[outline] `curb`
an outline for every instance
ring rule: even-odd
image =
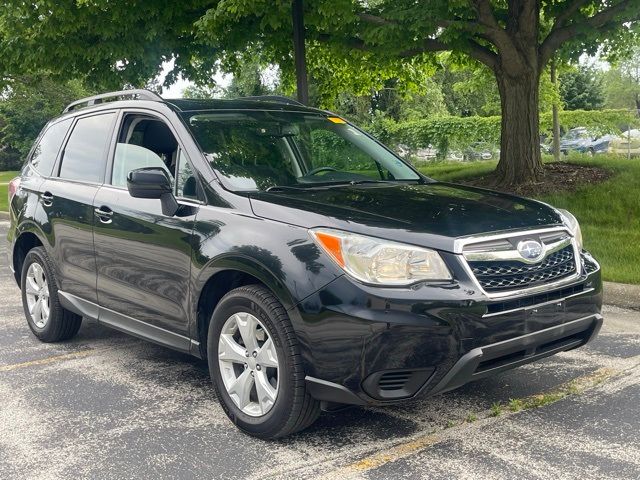
[[[0,211],[0,220],[10,220],[10,216],[9,212]]]
[[[627,308],[640,310],[640,285],[634,285],[609,282],[603,282],[604,300],[605,304],[623,308]]]

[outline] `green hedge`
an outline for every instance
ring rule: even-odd
[[[384,119],[376,121],[370,125],[369,130],[376,136],[391,146],[405,145],[411,149],[425,148],[431,145],[441,151],[446,151],[450,149],[463,149],[476,142],[482,142],[499,145],[501,116],[483,117],[460,117],[446,116],[399,123]],[[609,110],[589,111],[578,110],[560,112],[560,121],[561,127],[564,131],[581,126],[589,128],[596,136],[608,133],[619,133],[627,128],[640,125],[639,119],[631,112],[627,110]],[[541,134],[550,134],[552,127],[552,118],[551,113],[542,113],[540,120]]]

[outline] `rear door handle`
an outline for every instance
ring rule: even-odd
[[[100,206],[102,207],[96,208],[94,210],[95,214],[99,219],[102,223],[111,223],[113,214],[113,212],[109,207],[105,206]]]
[[[54,196],[50,193],[52,192],[45,191],[45,192],[41,194],[41,201],[44,206],[51,206],[53,202]]]

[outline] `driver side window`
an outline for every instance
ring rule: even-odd
[[[127,188],[127,178],[130,171],[142,168],[153,167],[163,169],[174,185],[176,197],[198,198],[196,178],[188,158],[183,152],[171,130],[166,123],[157,118],[146,115],[134,114],[127,114],[123,120],[115,151],[111,184],[116,187]]]

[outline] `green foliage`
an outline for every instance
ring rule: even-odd
[[[277,94],[277,85],[269,85],[264,77],[268,66],[262,62],[258,56],[253,56],[236,71],[229,86],[225,89],[224,96],[227,98],[235,98],[248,96],[269,95]]]
[[[500,117],[458,117],[447,116],[428,119],[397,123],[388,123],[383,126],[385,132],[375,132],[389,143],[394,145],[403,144],[413,149],[424,148],[430,145],[443,152],[453,149],[464,148],[477,141],[481,141],[495,144],[499,143],[500,133]]]
[[[608,108],[623,108],[636,109],[640,113],[640,47],[636,46],[631,52],[628,59],[624,60],[604,74],[604,86],[606,98],[606,104]]]
[[[189,99],[211,99],[216,98],[220,96],[220,91],[217,87],[213,86],[202,86],[193,84],[186,87],[182,92],[182,97]]]
[[[601,72],[592,67],[581,65],[570,70],[560,75],[560,88],[563,101],[567,110],[592,110],[601,108],[604,104],[604,96],[602,76]]]
[[[387,82],[396,78],[402,94],[413,93],[424,95],[423,79],[437,70],[445,59],[449,64],[480,67],[497,78],[503,96],[516,96],[513,107],[503,113],[513,131],[525,129],[526,113],[536,109],[537,97],[523,93],[526,83],[537,83],[548,59],[563,46],[563,59],[576,59],[583,53],[601,52],[613,59],[628,47],[630,39],[639,32],[640,0],[518,0],[477,2],[437,0],[418,2],[411,0],[316,0],[305,2],[305,26],[309,73],[314,82],[317,105],[333,109],[338,94],[346,91],[359,96],[384,89]],[[64,79],[79,78],[86,84],[100,89],[145,85],[159,73],[162,63],[174,59],[174,67],[164,81],[170,85],[179,75],[207,86],[217,71],[239,73],[258,51],[262,62],[280,67],[283,92],[292,93],[295,82],[292,48],[291,0],[149,0],[96,2],[88,0],[6,0],[0,7],[0,66],[3,79],[42,72]],[[520,182],[536,174],[539,158],[537,154],[528,159],[526,150],[503,152],[500,174],[504,182]],[[454,113],[496,115],[495,89],[476,89],[488,97],[475,106],[470,90],[463,84],[457,88],[469,106],[456,107]],[[467,82],[482,80],[473,76]],[[412,113],[402,118],[416,118]]]
[[[14,79],[6,88],[0,103],[0,143],[3,148],[4,155],[0,155],[0,169],[9,169],[18,167],[29,151],[34,141],[44,126],[51,118],[60,115],[65,106],[71,102],[89,94],[88,90],[77,80],[60,83],[47,76],[25,76]]]
[[[209,79],[216,70],[216,56],[210,46],[205,46],[195,35],[194,22],[219,2],[203,0],[139,0],[135,2],[120,0],[106,2],[85,0],[41,0],[30,2],[8,0],[0,3],[0,66],[3,80],[19,75],[47,73],[56,79],[79,79],[98,90],[119,89],[124,85],[145,86],[150,79],[156,77],[164,61],[175,58],[175,70],[167,77],[167,84],[172,83],[180,73],[193,80]]]
[[[448,62],[435,74],[434,79],[441,87],[449,115],[457,116],[491,116],[500,114],[500,100],[497,85],[494,77],[489,70],[481,66],[475,65],[457,66]]]
[[[464,117],[444,116],[406,122],[394,122],[387,119],[375,121],[369,126],[369,130],[388,144],[394,146],[402,144],[412,149],[425,148],[431,145],[439,150],[464,149],[477,142],[481,142],[496,145],[500,142],[501,116],[483,117]],[[619,133],[631,126],[640,126],[640,120],[627,110],[610,110],[592,111],[577,110],[560,112],[560,125],[564,131],[580,126],[586,127],[597,135],[609,133]],[[552,127],[551,112],[540,114],[540,129],[542,133],[550,134]]]
[[[580,222],[587,250],[593,253],[602,265],[604,280],[626,283],[640,284],[640,251],[637,247],[640,242],[640,203],[637,198],[640,181],[640,162],[613,155],[590,157],[579,155],[569,156],[568,161],[608,169],[613,172],[613,176],[604,183],[579,187],[576,191],[562,191],[538,199],[557,207],[566,209],[572,212]],[[442,181],[460,182],[473,178],[485,176],[494,168],[496,162],[457,162],[435,163],[419,169],[426,175]]]
[[[175,67],[166,80],[170,83],[180,74],[201,84],[208,84],[217,69],[238,73],[254,52],[259,51],[264,62],[281,66],[283,73],[283,88],[290,93],[293,87],[291,0],[152,0],[96,2],[85,0],[41,0],[34,2],[7,0],[0,7],[0,66],[4,73],[19,74],[47,71],[56,76],[81,79],[100,88],[120,87],[124,84],[143,86],[158,73],[161,63],[175,57]],[[499,53],[493,39],[469,2],[437,0],[428,2],[405,0],[363,2],[356,0],[318,0],[304,3],[310,74],[316,79],[323,105],[329,106],[338,92],[347,91],[360,95],[373,88],[378,90],[388,79],[397,78],[410,91],[426,71],[434,71],[441,63],[440,54],[425,56],[430,51],[451,51],[446,60],[456,64],[470,64],[469,55],[477,60],[469,42],[483,43],[490,52]],[[638,9],[637,0],[631,0],[606,22],[606,28],[578,28],[579,34],[570,34],[568,51],[574,55],[599,48],[611,54],[635,28],[621,20],[633,18]],[[566,12],[572,1],[545,0],[538,3],[543,33],[547,33],[557,15]],[[609,6],[599,1],[590,0],[563,21],[579,24],[588,16]],[[501,29],[511,14],[508,2],[491,1],[493,13]],[[471,107],[470,114],[487,114],[496,112],[480,112]],[[437,37],[437,43],[424,42]]]
[[[588,111],[584,110],[564,111],[560,112],[560,123],[561,127],[564,131],[577,127],[585,127],[593,133],[597,135],[601,135],[609,133],[616,134],[631,127],[640,125],[640,120],[631,111],[619,109],[617,110],[612,109],[610,110]],[[540,115],[540,122],[541,132],[550,134],[552,130],[552,116],[550,112]]]
[[[8,211],[8,183],[12,178],[16,177],[19,173],[18,171],[7,171],[9,172],[0,171],[0,212],[4,212]]]

